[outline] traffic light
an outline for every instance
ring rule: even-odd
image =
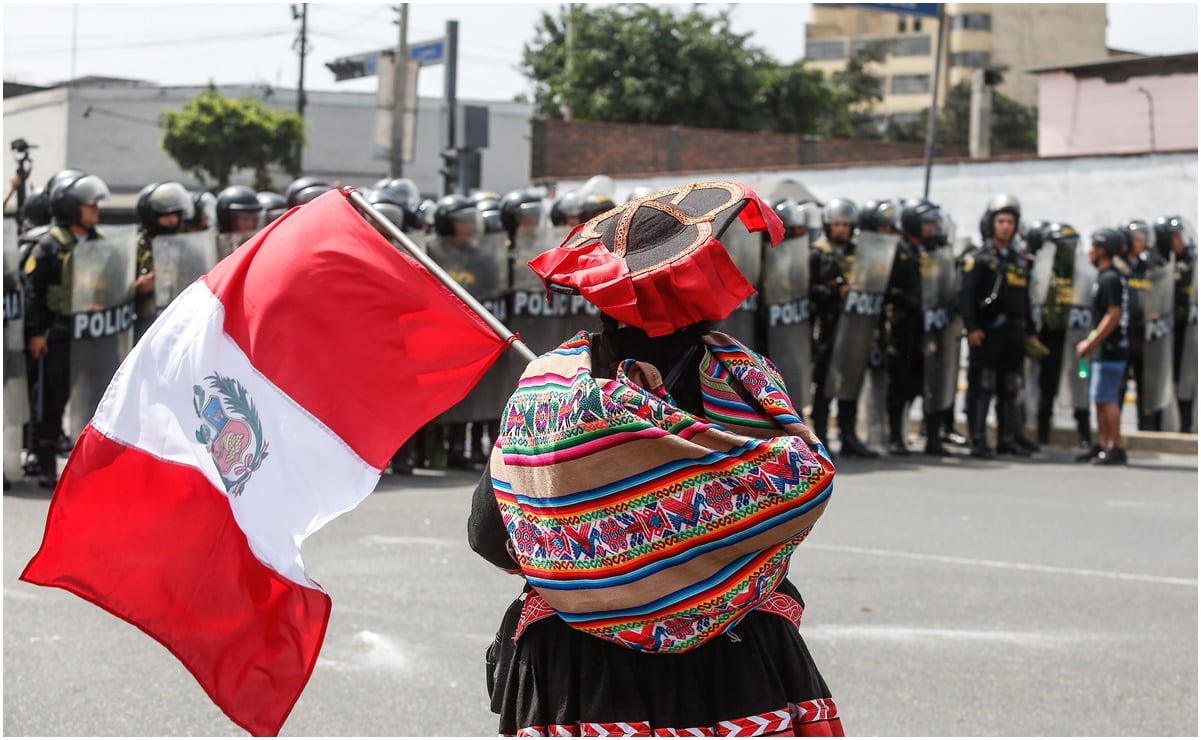
[[[444,191],[444,195],[456,192],[459,178],[459,151],[455,149],[443,149],[440,153],[443,163],[439,171],[443,179]]]

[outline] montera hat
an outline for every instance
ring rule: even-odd
[[[750,232],[767,231],[773,247],[783,238],[783,224],[770,206],[744,184],[730,182],[696,182],[639,197],[577,226],[561,245],[539,255],[528,263],[551,292],[581,295],[603,313],[619,321],[642,329],[649,337],[662,336],[698,322],[722,320],[756,291],[732,260],[720,237],[737,217]]]

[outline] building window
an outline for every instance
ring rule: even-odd
[[[806,45],[805,58],[813,60],[824,60],[841,59],[845,57],[845,42],[842,40],[829,40],[825,41],[808,41]]]
[[[991,15],[984,13],[969,13],[956,15],[952,17],[952,30],[976,30],[991,31]]]
[[[854,55],[869,47],[879,45],[887,55],[890,46],[891,40],[886,38],[859,38],[851,40],[851,54]]]
[[[891,77],[890,88],[890,93],[896,95],[927,93],[930,89],[930,75],[895,75]]]
[[[955,67],[978,69],[983,69],[988,67],[990,63],[990,52],[957,52],[950,54],[950,66]]]
[[[918,32],[922,31],[922,19],[917,17],[913,18],[913,31]]]
[[[908,37],[893,39],[890,45],[890,53],[894,56],[929,56],[931,52],[931,36],[908,36]]]
[[[903,14],[898,16],[897,33],[904,33],[906,30],[906,18]]]

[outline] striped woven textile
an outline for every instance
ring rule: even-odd
[[[811,449],[798,435],[799,419],[774,366],[729,336],[714,332],[706,336],[706,351],[700,363],[705,420],[674,407],[655,368],[627,359],[612,380],[592,377],[590,336],[583,332],[529,364],[503,414],[501,433],[491,459],[492,480],[498,504],[523,575],[566,622],[593,635],[646,652],[684,652],[722,633],[770,596],[786,572],[790,555],[822,514],[832,492],[833,466],[821,445]]]

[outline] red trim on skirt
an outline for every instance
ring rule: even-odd
[[[787,708],[764,714],[724,721],[712,727],[686,728],[652,728],[649,722],[581,723],[570,725],[553,725],[523,728],[516,733],[518,737],[738,737],[762,736],[840,737],[844,734],[835,703],[829,698],[789,704]]]

